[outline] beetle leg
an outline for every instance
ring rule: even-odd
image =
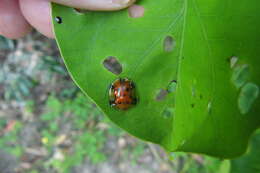
[[[137,98],[133,98],[133,104],[136,105],[137,103]]]
[[[116,105],[114,100],[110,100],[109,103],[111,106],[115,106]]]
[[[131,89],[134,89],[135,88],[135,84],[131,81],[130,83]]]
[[[109,89],[114,89],[115,88],[113,84],[110,84]]]

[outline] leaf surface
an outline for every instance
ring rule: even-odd
[[[247,153],[243,156],[237,159],[231,161],[231,166],[230,173],[259,173],[260,171],[260,146],[260,131],[258,130],[255,134],[250,141],[250,144]]]
[[[259,67],[260,63],[260,29],[260,1],[256,0],[247,1],[223,0],[168,0],[156,1],[142,0],[137,3],[145,8],[144,16],[139,18],[130,18],[127,10],[116,12],[87,12],[83,14],[71,8],[52,3],[52,11],[56,38],[66,65],[74,80],[86,95],[90,97],[113,122],[133,135],[147,141],[159,144],[169,151],[180,151],[204,153],[215,156],[228,158],[240,155],[245,151],[249,137],[254,130],[260,126],[260,99],[259,95],[260,77]],[[121,111],[110,107],[108,93],[110,84],[119,77],[131,79],[135,83],[138,96],[138,104],[127,111]],[[122,73],[118,75],[112,73],[102,66],[105,59],[111,56],[115,57],[122,66]],[[172,89],[172,81],[177,81],[176,89]],[[62,18],[62,23],[54,21],[58,17]],[[164,95],[159,100],[158,92]]]

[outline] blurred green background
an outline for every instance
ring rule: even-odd
[[[47,39],[36,32],[34,32],[22,39],[14,41],[0,37],[0,173],[7,173],[116,173],[223,173],[228,172],[229,162],[223,160],[195,154],[175,153],[166,153],[156,145],[143,142],[129,135],[111,123],[94,104],[82,94],[72,81],[65,68],[54,40]]]

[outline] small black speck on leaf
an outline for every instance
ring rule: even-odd
[[[61,24],[62,22],[62,18],[58,16],[57,17],[56,15],[55,20],[58,24]]]

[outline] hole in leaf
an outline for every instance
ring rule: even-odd
[[[185,145],[186,141],[187,140],[183,140],[180,145],[181,147]]]
[[[122,73],[122,66],[119,62],[115,57],[110,56],[104,60],[103,63],[104,67],[109,71],[116,75],[118,75]]]
[[[212,106],[212,102],[210,101],[207,106],[207,110],[208,114],[211,114]]]
[[[242,87],[239,97],[238,101],[238,105],[239,109],[242,114],[245,114],[249,112],[253,104],[258,97],[259,95],[259,88],[256,84],[252,83],[248,83]]]
[[[128,9],[129,16],[132,18],[139,18],[144,16],[144,12],[145,10],[143,6],[138,5],[134,4],[135,5],[130,6]]]
[[[61,24],[62,22],[62,18],[58,16],[57,17],[56,15],[55,20],[58,24]]]
[[[88,12],[88,10],[75,8],[74,9],[76,13],[84,14]]]
[[[196,97],[196,88],[193,86],[191,90],[192,96],[192,97]]]
[[[171,81],[167,89],[168,93],[175,92],[177,86],[177,82],[178,81],[175,80]]]
[[[156,96],[156,101],[161,101],[165,99],[168,94],[168,91],[164,89],[160,89],[160,90]]]
[[[250,75],[250,70],[248,65],[246,63],[245,65],[239,66],[234,69],[232,76],[232,81],[233,83],[237,88],[238,89],[244,85],[247,81]]]
[[[233,68],[236,64],[238,61],[238,57],[234,56],[233,55],[230,59],[230,67]]]
[[[163,112],[162,114],[164,118],[169,118],[173,116],[174,114],[174,108],[166,108]]]
[[[165,52],[170,52],[174,50],[176,43],[176,42],[172,36],[166,36],[163,43],[163,47]]]

